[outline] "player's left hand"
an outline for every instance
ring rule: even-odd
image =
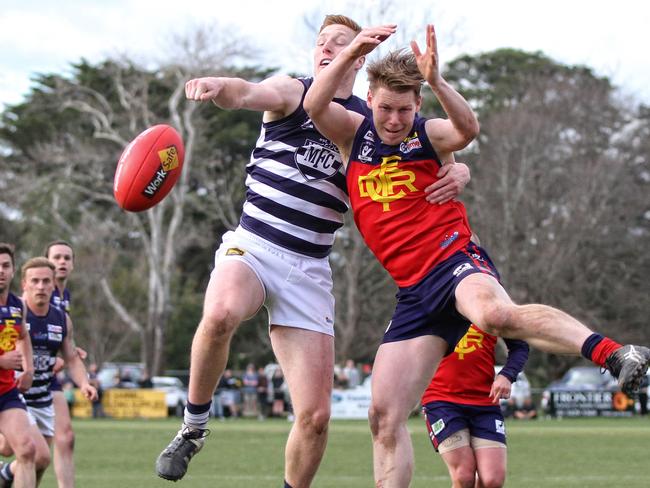
[[[427,82],[431,85],[436,84],[440,78],[438,49],[437,48],[437,40],[434,27],[432,24],[428,24],[426,30],[426,49],[424,53],[422,53],[416,41],[410,41],[411,48],[415,56],[416,62],[421,73]]]
[[[505,376],[498,374],[493,382],[489,396],[491,399],[493,404],[498,404],[500,399],[509,399],[511,392],[511,382]]]
[[[436,204],[442,204],[452,200],[459,196],[471,178],[469,168],[465,164],[452,162],[443,164],[436,175],[439,179],[424,190],[426,196],[425,198],[429,203]]]
[[[94,401],[98,399],[98,394],[96,388],[94,387],[88,383],[86,383],[80,387],[80,390],[84,397],[90,401]]]
[[[80,347],[76,346],[75,348],[78,355],[82,360],[84,360],[86,359],[88,355],[87,351]]]
[[[55,360],[55,363],[53,367],[53,373],[56,374],[63,370],[65,366],[65,362],[62,358],[57,356]]]

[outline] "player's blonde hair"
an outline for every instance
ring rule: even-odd
[[[371,63],[367,68],[369,86],[372,91],[379,87],[384,87],[392,91],[400,93],[412,91],[418,96],[424,79],[418,67],[414,56],[412,52],[403,49],[391,52],[382,58]]]
[[[326,27],[330,25],[342,25],[347,27],[354,31],[357,35],[363,28],[356,22],[352,19],[344,15],[336,14],[329,14],[331,15],[326,15],[320,28],[319,33]]]
[[[26,261],[21,268],[21,273],[22,279],[25,279],[27,269],[42,268],[46,267],[52,270],[53,275],[55,271],[55,266],[48,258],[44,257],[35,257]]]

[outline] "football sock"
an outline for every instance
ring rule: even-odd
[[[0,477],[7,481],[11,481],[15,478],[10,468],[11,463],[7,462],[2,468],[0,471]]]
[[[184,423],[191,428],[205,429],[207,425],[209,417],[210,409],[212,403],[211,401],[205,404],[199,405],[192,404],[188,401],[184,413]]]
[[[622,345],[610,339],[599,334],[594,333],[587,338],[582,347],[581,351],[583,356],[601,367],[605,367],[605,361],[612,353],[621,347]]]
[[[292,488],[290,484],[285,480],[284,483],[284,488]]]

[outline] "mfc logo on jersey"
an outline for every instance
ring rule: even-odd
[[[359,176],[358,181],[359,191],[361,197],[368,197],[377,202],[382,203],[384,213],[390,210],[390,203],[402,198],[407,194],[405,189],[415,192],[417,189],[414,185],[415,177],[415,173],[407,170],[400,170],[398,163],[402,159],[398,156],[383,157],[380,167],[371,171],[366,176]]]
[[[307,139],[302,147],[298,148],[295,153],[295,162],[302,175],[308,180],[316,180],[329,178],[337,173],[343,164],[338,150],[333,144],[328,141],[316,141]]]
[[[474,352],[478,348],[483,348],[482,343],[484,339],[484,335],[480,332],[472,327],[468,331],[461,339],[456,346],[454,352],[458,353],[458,359],[463,360],[465,355]]]

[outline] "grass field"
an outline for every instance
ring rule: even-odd
[[[180,423],[177,419],[151,421],[143,420],[75,420],[77,477],[77,487],[82,488],[162,487],[185,486],[196,488],[211,487],[282,488],[283,448],[291,423],[283,420],[239,420],[211,423],[212,432],[202,452],[193,459],[188,475],[177,485],[158,478],[154,472],[154,462],[160,450],[168,443]],[[522,421],[508,423],[509,457],[507,487],[650,487],[650,418],[606,419],[593,419]],[[335,421],[331,424],[328,448],[313,488],[364,488],[373,486],[371,466],[371,445],[367,423],[362,421]],[[422,420],[412,419],[409,424],[416,452],[416,468],[412,487],[450,487],[446,469],[438,455],[432,451]],[[54,488],[56,483],[50,466],[41,486],[45,488]]]

